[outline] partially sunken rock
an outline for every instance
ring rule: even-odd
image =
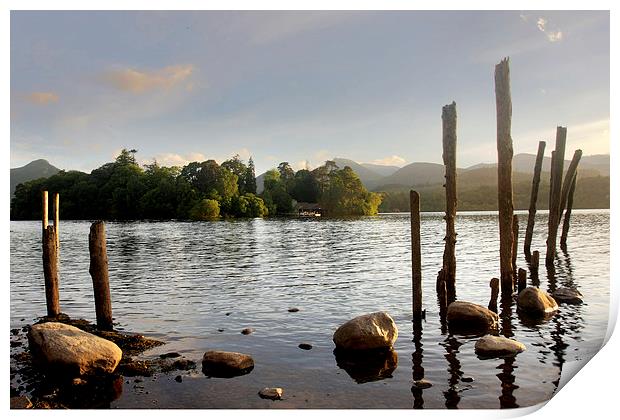
[[[544,291],[538,288],[530,286],[520,292],[517,299],[517,305],[519,310],[531,316],[545,316],[551,314],[557,310],[558,306],[554,298]]]
[[[53,322],[48,322],[34,325],[28,334],[29,345],[35,362],[45,369],[66,375],[77,376],[99,373],[109,373],[113,372],[121,360],[122,352],[120,348],[112,342],[81,330],[75,327],[61,323]]]
[[[350,320],[338,328],[332,337],[337,349],[349,351],[352,350],[365,350],[388,349],[392,347],[398,336],[398,330],[392,318],[385,312],[377,312],[359,316]]]
[[[555,300],[560,303],[575,304],[579,304],[583,303],[583,298],[582,294],[578,291],[574,289],[563,287],[556,289],[552,296]]]
[[[263,388],[263,389],[259,391],[259,396],[264,399],[279,400],[280,400],[283,394],[283,389],[281,388]]]
[[[485,332],[491,329],[497,329],[499,318],[497,314],[482,306],[473,303],[462,301],[455,301],[448,306],[446,316],[449,327],[452,331]]]
[[[254,361],[250,355],[240,353],[223,351],[208,351],[203,355],[202,366],[203,371],[207,376],[220,377],[231,377],[243,375],[249,373],[254,367]]]
[[[483,357],[497,357],[514,355],[523,351],[526,349],[525,345],[515,340],[491,335],[485,335],[476,342],[475,347],[476,354]]]

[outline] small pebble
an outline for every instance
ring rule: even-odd
[[[231,312],[228,312],[224,315],[228,316],[231,315]]]
[[[221,328],[217,330],[219,331],[217,332],[222,332],[225,330]]]
[[[295,312],[299,312],[299,309],[295,307],[291,308],[290,309],[289,307],[288,312],[294,313]]]
[[[246,328],[241,331],[241,334],[246,335],[248,335],[254,332],[254,329],[250,328]]]
[[[474,380],[474,378],[470,377],[462,377],[461,380],[463,382],[473,382]]]
[[[420,389],[424,389],[432,387],[432,383],[429,381],[425,379],[421,379],[421,380],[414,381],[412,388]]]
[[[163,354],[162,353],[159,357],[162,359],[171,358],[176,358],[181,357],[181,353],[180,355],[178,352],[171,352]]]
[[[259,393],[260,397],[265,399],[280,400],[283,394],[283,389],[281,388],[263,388]]]
[[[302,343],[298,345],[299,348],[305,350],[309,350],[313,348],[314,347],[310,344],[306,343]]]
[[[182,381],[182,377],[183,376],[179,375],[175,377],[175,381],[181,383]]]

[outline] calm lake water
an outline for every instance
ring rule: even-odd
[[[262,407],[425,408],[479,408],[526,407],[549,399],[554,394],[563,362],[589,358],[600,348],[607,328],[609,296],[609,210],[583,211],[573,211],[567,253],[560,252],[555,263],[555,276],[549,276],[544,266],[547,213],[539,211],[531,250],[541,250],[540,287],[546,290],[561,286],[574,286],[585,296],[583,306],[562,305],[554,318],[536,325],[522,323],[514,306],[503,308],[502,333],[523,342],[528,349],[515,357],[480,360],[473,351],[476,338],[449,334],[441,328],[435,290],[436,275],[441,266],[445,225],[440,213],[422,214],[422,247],[425,320],[421,335],[414,336],[411,320],[411,278],[409,214],[390,214],[354,219],[266,219],[208,222],[160,222],[106,223],[113,314],[119,328],[164,340],[167,344],[143,354],[146,358],[173,350],[199,363],[206,350],[216,349],[249,353],[255,358],[255,368],[250,374],[230,379],[207,378],[201,373],[183,376],[183,383],[174,382],[174,375],[161,374],[138,385],[131,382],[110,406],[124,408],[258,408]],[[400,331],[395,346],[397,366],[390,377],[359,383],[337,364],[331,335],[340,324],[357,315],[384,309],[393,317]],[[457,299],[487,305],[490,296],[489,279],[500,276],[497,214],[492,212],[468,212],[457,215]],[[46,313],[39,222],[11,222],[10,297],[12,328],[18,328]],[[89,222],[61,221],[61,310],[74,318],[95,319],[88,251]],[[262,387],[284,387],[283,401],[261,400],[257,394]],[[521,253],[527,213],[520,211],[519,267],[528,268]],[[434,386],[423,391],[411,389],[414,375],[428,379]],[[314,345],[310,351],[298,349],[300,342]],[[252,335],[239,334],[246,326],[256,330]],[[536,281],[528,270],[528,285]],[[287,312],[290,307],[300,308],[298,313]]]

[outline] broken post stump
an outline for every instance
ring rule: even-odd
[[[532,254],[531,260],[530,263],[531,270],[534,272],[538,272],[539,264],[539,258],[540,254],[538,250],[535,250]]]
[[[97,221],[90,226],[89,243],[90,263],[89,272],[92,278],[94,292],[97,327],[103,330],[113,330],[112,315],[112,310],[109,286],[108,267],[108,260],[106,246],[105,226],[103,221]]]
[[[445,277],[445,273],[442,268],[438,273],[436,285],[437,295],[439,307],[440,318],[444,323],[446,315],[448,303],[447,302],[447,294]]]
[[[495,66],[495,86],[497,121],[498,180],[498,199],[500,246],[500,259],[501,287],[503,296],[511,296],[513,291],[512,245],[513,241],[512,224],[513,213],[512,168],[513,148],[511,134],[511,123],[512,109],[510,87],[509,59],[505,58]]]
[[[491,293],[491,297],[489,302],[488,309],[492,311],[497,313],[497,302],[499,294],[500,280],[497,278],[492,278],[490,282]]]
[[[413,320],[422,320],[422,286],[421,263],[420,227],[420,199],[419,195],[416,191],[410,190],[411,233],[412,270],[412,293],[413,315]]]
[[[576,186],[577,176],[576,172],[572,180],[571,186],[568,195],[567,200],[566,211],[564,217],[561,237],[560,244],[561,248],[565,250],[567,245],[567,239],[568,233],[570,226],[570,220],[572,212],[573,198]]]
[[[43,233],[44,233],[49,224],[48,217],[48,191],[42,191],[42,229]]]
[[[528,219],[524,242],[524,255],[529,262],[531,255],[530,250],[535,222],[536,210],[536,206],[540,182],[540,178],[546,143],[545,141],[540,141],[539,143],[534,170],[530,200]]]
[[[445,168],[446,210],[445,214],[446,228],[445,245],[443,257],[443,267],[446,286],[447,300],[448,304],[456,300],[456,269],[455,246],[456,242],[455,221],[457,205],[456,164],[456,126],[457,122],[456,103],[454,101],[451,105],[445,105],[442,109],[442,138],[443,152],[442,156]]]
[[[546,256],[546,265],[552,265],[556,254],[557,233],[559,225],[562,184],[563,167],[567,132],[566,128],[558,126],[556,133],[555,160],[553,159],[554,166],[551,170],[551,181],[552,189],[550,197],[548,228],[548,232]]]
[[[59,295],[59,285],[58,264],[55,231],[55,226],[47,226],[43,231],[42,251],[45,286],[45,291],[47,311],[47,316],[51,318],[55,318],[60,314]]]
[[[519,293],[524,289],[527,287],[527,272],[524,268],[519,268],[518,271],[518,291]]]

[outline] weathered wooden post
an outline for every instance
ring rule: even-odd
[[[488,309],[492,311],[497,313],[497,301],[499,293],[500,281],[498,278],[492,278],[490,282],[491,294],[491,298],[489,302]]]
[[[42,191],[42,231],[45,232],[46,228],[47,228],[49,223],[48,218],[48,191]]]
[[[536,207],[540,182],[540,178],[546,143],[545,141],[540,141],[539,144],[534,170],[528,217],[527,225],[524,242],[524,255],[529,262],[531,254],[530,251],[533,234],[533,231],[535,223]]]
[[[550,195],[551,199],[549,207],[548,236],[547,240],[546,261],[546,265],[553,264],[556,252],[557,232],[559,225],[562,184],[563,167],[566,141],[566,128],[558,126],[556,134],[556,140],[554,166],[551,171],[551,180],[552,190]]]
[[[47,316],[51,318],[55,318],[60,314],[59,295],[59,280],[55,230],[55,226],[47,226],[43,231],[43,239],[42,243],[43,251],[43,262],[45,285],[45,289],[47,312]]]
[[[412,264],[412,291],[413,313],[413,320],[419,320],[422,318],[422,286],[421,263],[420,225],[420,199],[419,195],[416,191],[410,190],[410,197],[411,229],[411,242]]]
[[[56,245],[57,253],[59,254],[60,247],[59,246],[59,193],[55,193],[54,196],[54,207],[53,211],[54,221],[54,227],[56,239]]]
[[[562,214],[567,206],[567,202],[569,193],[576,175],[578,165],[582,156],[582,150],[577,149],[574,154],[568,169],[562,185],[562,189],[560,203],[558,223],[559,225]]]
[[[442,268],[438,273],[436,286],[440,317],[442,324],[445,322],[445,318],[447,313],[447,308],[448,304],[447,299],[447,294],[445,276],[445,272]]]
[[[519,226],[518,215],[514,214],[513,213],[512,226],[513,241],[512,246],[512,266],[514,271],[513,273],[516,277],[517,266],[518,240],[519,230]]]
[[[495,82],[497,126],[498,174],[498,199],[500,246],[500,264],[502,296],[512,296],[513,286],[512,248],[513,238],[512,228],[513,208],[512,179],[512,166],[513,150],[511,134],[511,123],[512,109],[510,87],[509,59],[505,57],[495,68]]]
[[[532,254],[531,260],[530,262],[531,270],[535,272],[537,272],[539,267],[539,258],[540,254],[538,250],[535,250]]]
[[[446,210],[445,214],[446,226],[445,247],[443,257],[443,263],[444,277],[446,285],[447,299],[448,304],[456,300],[456,269],[455,246],[456,242],[455,221],[457,205],[456,174],[456,126],[457,122],[456,103],[453,102],[449,105],[445,105],[442,109],[442,133],[443,153],[442,155],[445,168]]]
[[[527,287],[527,272],[524,268],[519,268],[518,271],[518,287],[517,289],[519,293],[524,289]]]
[[[106,246],[106,241],[105,226],[103,221],[97,221],[92,224],[90,228],[89,241],[90,263],[89,272],[92,278],[94,293],[97,324],[98,328],[104,330],[113,330],[112,317],[112,310],[109,286],[108,269],[108,260]]]
[[[572,180],[571,187],[569,191],[567,200],[566,211],[564,216],[562,232],[561,236],[560,245],[562,249],[566,249],[567,241],[567,237],[570,226],[570,219],[572,211],[573,199],[574,192],[576,187],[577,177],[577,173],[576,173]]]

